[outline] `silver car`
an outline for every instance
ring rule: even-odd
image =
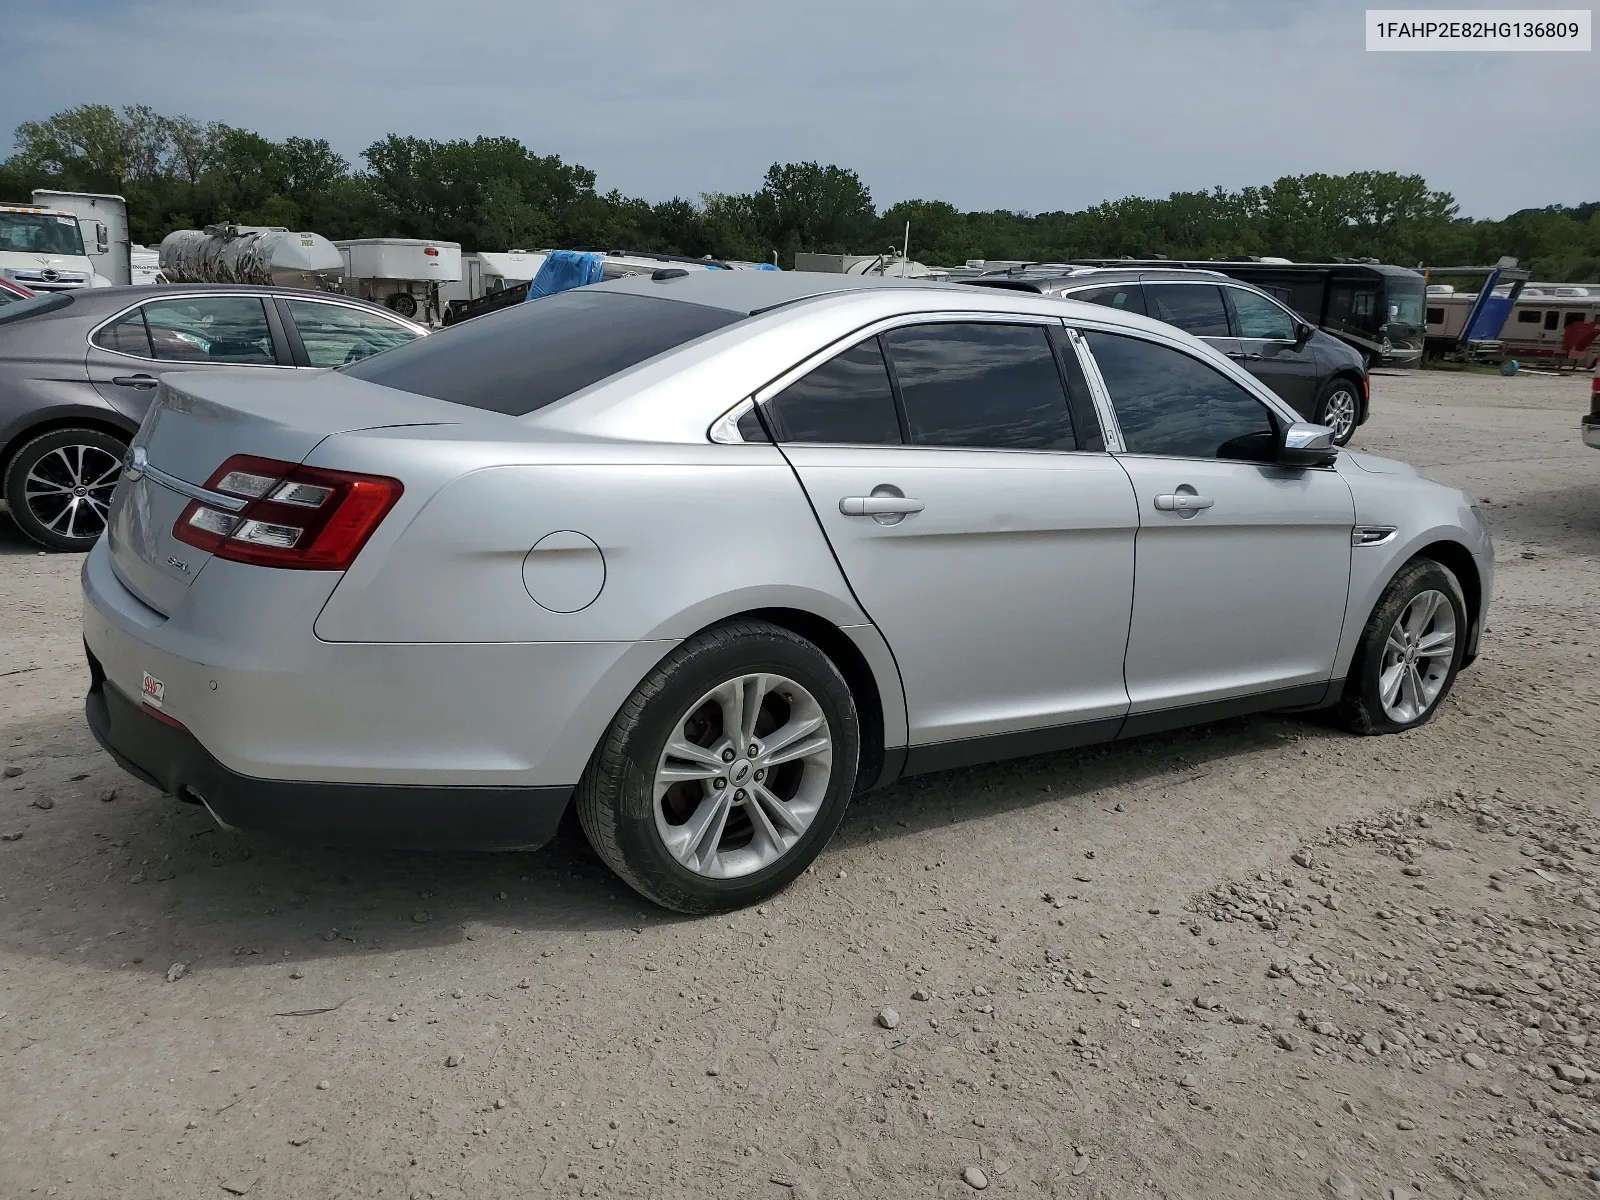
[[[340,369],[299,378],[196,373],[167,376],[131,447],[107,531],[83,566],[90,727],[127,770],[233,826],[318,839],[486,848],[538,847],[572,804],[599,855],[632,887],[665,906],[695,913],[749,904],[787,884],[820,853],[854,793],[911,774],[1119,739],[1252,711],[1332,708],[1358,733],[1398,733],[1430,720],[1477,648],[1493,581],[1491,540],[1469,498],[1398,463],[1341,451],[1252,377],[1192,335],[1134,314],[1026,293],[794,273],[663,271],[526,303]]]
[[[0,308],[0,497],[21,532],[47,550],[88,551],[104,531],[121,461],[163,375],[190,370],[228,370],[279,375],[343,364],[428,334],[427,329],[365,300],[302,289],[243,285],[176,284],[109,287],[47,293]]]

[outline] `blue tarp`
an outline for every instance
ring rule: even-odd
[[[1470,326],[1465,333],[1465,339],[1470,341],[1499,339],[1512,308],[1511,298],[1490,296],[1481,302],[1474,315]]]
[[[525,300],[530,301],[562,291],[602,281],[604,255],[600,253],[556,250],[549,253],[530,284]]]

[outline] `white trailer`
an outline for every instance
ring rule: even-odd
[[[462,280],[441,285],[439,292],[441,303],[447,309],[530,282],[547,256],[547,252],[514,249],[506,252],[485,252],[462,254]]]
[[[132,282],[131,245],[126,200],[120,195],[70,192],[36,188],[32,193],[33,203],[42,208],[71,213],[78,218],[86,252],[94,273],[105,281],[94,286],[126,285]]]
[[[403,317],[423,319],[434,326],[442,323],[444,307],[441,288],[463,281],[461,246],[457,243],[417,239],[372,238],[334,241],[344,260],[344,285],[345,293],[386,305]]]
[[[482,290],[477,294],[493,294],[508,288],[531,281],[547,258],[548,252],[514,249],[507,252],[484,252],[477,255],[481,265]]]
[[[133,243],[130,254],[132,283],[136,285],[164,284],[168,281],[161,270],[159,249]]]

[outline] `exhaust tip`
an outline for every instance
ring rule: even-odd
[[[179,798],[189,803],[196,803],[203,806],[219,828],[230,833],[238,833],[238,829],[222,819],[202,794],[190,787],[184,787],[180,789]]]

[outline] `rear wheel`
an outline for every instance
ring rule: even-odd
[[[758,621],[740,621],[708,631],[682,644],[640,684],[613,722],[579,785],[575,803],[586,835],[600,857],[632,888],[665,907],[691,914],[748,906],[786,886],[817,856],[836,828],[854,789],[860,740],[853,695],[835,666],[816,646],[788,630]]]
[[[1355,655],[1340,712],[1347,727],[1359,734],[1395,733],[1415,728],[1431,720],[1450,691],[1460,667],[1469,628],[1465,600],[1455,575],[1438,562],[1420,559],[1405,566],[1387,588],[1370,617]]]
[[[14,521],[28,538],[51,550],[87,552],[106,528],[112,492],[120,475],[126,444],[108,432],[87,428],[54,429],[27,442],[11,457],[1,486]]]
[[[1316,411],[1316,422],[1333,430],[1335,443],[1342,446],[1349,442],[1357,426],[1360,412],[1360,400],[1356,385],[1344,378],[1337,378],[1326,384],[1320,396]]]

